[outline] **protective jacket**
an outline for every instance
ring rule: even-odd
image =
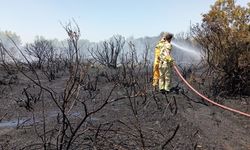
[[[161,64],[164,63],[172,63],[173,59],[170,54],[170,53],[172,49],[172,45],[167,41],[163,43],[163,45],[160,50],[159,57],[159,59],[160,57],[159,62],[161,62]]]

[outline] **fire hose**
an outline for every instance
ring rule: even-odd
[[[214,101],[208,98],[199,92],[190,85],[185,79],[180,72],[176,66],[177,65],[173,65],[174,68],[177,74],[190,89],[205,100],[214,105],[223,109],[239,114],[250,118],[250,114],[234,109],[221,104],[217,103]]]

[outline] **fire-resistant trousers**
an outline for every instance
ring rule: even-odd
[[[162,90],[170,91],[171,86],[171,82],[172,68],[172,64],[170,63],[162,63],[164,64],[160,64],[159,67],[160,78],[159,79],[159,89]]]

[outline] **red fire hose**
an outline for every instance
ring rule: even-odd
[[[184,78],[181,74],[177,67],[176,66],[175,64],[174,66],[173,66],[177,74],[189,88],[202,98],[210,103],[212,103],[212,104],[221,108],[232,112],[237,113],[239,114],[250,118],[250,114],[243,112],[240,111],[226,106],[220,104],[215,102],[212,100],[211,100],[200,93],[189,84]]]

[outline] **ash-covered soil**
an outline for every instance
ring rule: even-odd
[[[179,85],[178,90],[168,94],[163,94],[152,89],[150,80],[151,74],[146,72],[140,73],[135,76],[127,74],[126,80],[115,76],[117,72],[114,73],[108,69],[98,70],[92,67],[80,86],[77,98],[67,115],[73,129],[81,122],[86,115],[86,108],[88,112],[98,110],[84,120],[84,123],[80,126],[78,138],[76,138],[70,149],[175,149],[186,149],[245,150],[250,149],[250,118],[245,117],[222,109],[211,105],[204,101],[199,97],[192,93],[174,74],[173,85]],[[49,149],[57,149],[56,141],[61,127],[61,121],[62,113],[49,93],[44,90],[38,99],[40,88],[21,74],[18,74],[18,82],[5,85],[1,83],[0,88],[0,149],[43,149],[44,143],[47,143]],[[56,79],[50,82],[41,74],[41,84],[53,91],[59,104],[63,102],[61,101],[69,74],[62,71]],[[218,102],[245,112],[250,113],[250,97],[245,97],[225,98],[215,97]],[[209,96],[209,91],[206,91],[206,87],[201,87],[192,83],[197,88],[204,88],[199,90]],[[71,136],[70,130],[67,130],[66,136]],[[31,72],[30,76],[35,77]],[[27,98],[31,99],[27,103]],[[104,103],[105,107],[101,107]]]

